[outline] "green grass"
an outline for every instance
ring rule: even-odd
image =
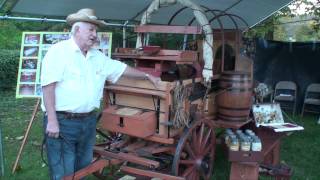
[[[24,135],[26,129],[32,114],[36,101],[35,99],[15,99],[15,95],[13,91],[11,92],[0,92],[0,117],[2,136],[2,140],[4,148],[5,166],[5,175],[0,179],[9,180],[44,180],[48,179],[48,168],[43,166],[41,158],[42,128],[42,115],[41,111],[38,111],[37,116],[31,130],[28,140],[21,157],[18,170],[15,174],[11,174],[12,168],[22,141],[15,138]],[[320,176],[319,165],[320,159],[320,140],[319,135],[320,125],[317,125],[317,116],[306,116],[303,120],[298,117],[294,118],[294,121],[299,124],[304,126],[305,130],[300,132],[296,132],[288,136],[283,138],[281,149],[281,161],[286,164],[290,165],[294,170],[293,180],[317,180]],[[218,146],[216,153],[216,160],[214,165],[215,171],[214,179],[221,180],[226,180],[230,171],[230,163],[226,161],[222,151]],[[94,177],[90,177],[91,180],[95,179]],[[263,179],[271,179],[269,178],[260,178]]]

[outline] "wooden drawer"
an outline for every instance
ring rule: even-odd
[[[232,162],[262,162],[264,158],[263,153],[260,151],[232,151],[228,150],[228,160]]]
[[[146,112],[140,109],[130,108],[124,107],[120,108],[116,106],[111,106],[107,108],[103,111],[103,112],[101,120],[101,127],[106,130],[108,130],[114,132],[119,132],[125,134],[143,138],[147,137],[156,133],[156,113],[153,111],[148,111]]]

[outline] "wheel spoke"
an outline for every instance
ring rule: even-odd
[[[196,171],[193,171],[191,175],[188,177],[190,177],[190,180],[198,180],[199,176],[197,175]],[[189,180],[189,178],[187,178],[188,180]]]
[[[195,169],[195,166],[191,166],[189,167],[183,172],[182,177],[188,177],[186,176],[190,175],[191,172],[192,174]]]
[[[180,164],[187,165],[191,165],[195,164],[195,160],[180,160]]]
[[[195,154],[192,149],[189,142],[186,142],[185,146],[186,144],[185,148],[186,146],[186,150],[193,160],[194,159],[196,158]]]
[[[209,139],[211,135],[212,130],[210,129],[206,135],[206,136],[203,142],[201,143],[200,150],[201,151],[206,147],[206,143],[207,144]]]
[[[192,133],[192,143],[193,147],[199,147],[199,143],[197,139],[197,133],[195,128],[194,131]],[[195,153],[198,154],[198,148],[195,148]]]
[[[198,140],[199,143],[200,148],[201,146],[204,132],[205,123],[201,123],[201,126],[199,136],[199,142]]]
[[[208,153],[210,153],[208,152],[212,149],[212,145],[210,145],[206,147],[203,152],[203,155],[206,155]]]

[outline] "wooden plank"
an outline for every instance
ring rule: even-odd
[[[146,141],[137,141],[135,142],[130,144],[123,149],[125,152],[133,152],[138,149],[142,148],[146,145]]]
[[[120,59],[118,60],[124,59],[141,60],[145,60],[166,61],[173,61],[180,62],[178,61],[185,62],[197,62],[198,60],[198,53],[197,51],[185,50],[187,51],[175,50],[161,49],[158,53],[151,56],[152,55],[139,54],[130,52],[128,53],[114,53],[112,57],[115,59]]]
[[[114,84],[116,85],[132,87],[147,89],[162,91],[166,91],[167,87],[171,83],[162,81],[160,82],[158,87],[156,87],[148,80],[144,80],[134,79],[126,77],[122,77]]]
[[[156,154],[165,152],[169,152],[170,154],[174,154],[176,149],[175,146],[162,146],[159,144],[155,144],[150,146],[144,147],[139,149],[138,151],[146,152],[152,154]]]
[[[168,126],[163,124],[166,124],[168,122],[168,118],[170,117],[167,117],[167,113],[160,113],[159,124],[159,129],[158,136],[160,136],[166,138],[168,137]]]
[[[142,56],[135,58],[138,59],[146,59],[150,60],[165,61],[190,61],[194,62],[197,61],[197,58],[193,57],[185,57],[183,58],[179,56],[175,55],[165,55],[161,56]]]
[[[130,94],[135,94],[146,95],[157,96],[161,98],[165,98],[166,97],[166,93],[162,91],[152,90],[137,88],[132,87],[128,87],[113,85],[109,85],[105,87],[105,89],[110,91],[119,92]]]
[[[157,97],[153,98],[150,96],[140,96],[132,95],[128,94],[116,93],[115,98],[116,102],[116,106],[117,105],[132,107],[155,111],[155,105],[157,105]],[[165,112],[167,109],[165,105],[167,105],[164,103],[166,103],[164,99],[160,99],[160,112]],[[111,94],[110,93],[111,102],[113,102],[113,98]],[[153,100],[154,98],[154,102]]]
[[[155,142],[157,142],[165,144],[174,144],[175,142],[176,141],[172,138],[165,138],[155,135],[151,136],[150,136],[146,138],[143,139],[149,140]]]
[[[140,33],[158,33],[183,34],[202,34],[202,28],[199,26],[173,26],[155,25],[143,25],[139,26],[136,26],[134,29],[135,32]]]
[[[115,158],[121,160],[127,161],[133,163],[141,165],[148,167],[152,167],[156,168],[159,167],[160,163],[159,162],[144,158],[140,157],[134,155],[121,152],[119,153],[115,153],[108,151],[104,150],[104,148],[102,147],[95,146],[94,149],[95,152],[103,156],[111,158]]]
[[[238,35],[241,34],[241,31],[239,30],[224,29],[224,39],[227,40],[235,41]],[[216,40],[222,40],[222,31],[219,29],[214,29],[213,32],[213,38],[214,42]]]
[[[122,166],[121,166],[120,170],[128,173],[133,174],[139,175],[152,178],[159,178],[163,180],[185,180],[185,178],[184,177],[180,177],[167,174],[164,174],[159,172],[147,170],[144,170],[136,168],[130,167],[124,165]]]
[[[79,180],[84,177],[88,175],[98,171],[103,168],[110,165],[108,160],[104,159],[100,159],[92,163],[86,167],[78,171],[74,174],[73,174],[63,177],[63,180]]]

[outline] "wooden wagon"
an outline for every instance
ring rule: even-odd
[[[158,76],[165,74],[169,75],[168,81],[162,81],[161,85],[157,88],[147,80],[135,80],[127,78],[122,78],[115,84],[106,84],[104,92],[103,109],[97,132],[106,140],[94,146],[95,160],[87,167],[64,179],[80,179],[89,174],[94,174],[102,179],[115,178],[115,172],[121,172],[142,179],[158,178],[165,180],[185,179],[189,180],[208,179],[212,177],[214,165],[216,142],[216,128],[225,128],[240,129],[251,121],[250,117],[235,123],[239,115],[236,110],[226,111],[217,106],[217,100],[225,98],[215,98],[217,94],[222,92],[215,89],[215,85],[225,85],[227,76],[220,76],[221,74],[230,75],[224,72],[224,58],[220,59],[220,63],[213,64],[213,69],[222,69],[214,72],[212,88],[205,87],[199,74],[191,73],[195,69],[201,72],[201,56],[198,51],[168,50],[153,46],[148,46],[141,49],[120,48],[113,54],[113,58],[128,62],[143,71]],[[275,165],[279,163],[280,135],[261,129],[254,129],[261,139],[263,148],[262,152],[227,151],[228,159],[231,163],[230,180],[236,180],[240,177],[245,177],[251,179],[258,179],[260,162]],[[234,66],[234,71],[246,71],[250,73],[246,82],[252,81],[252,62],[248,59],[236,54]],[[193,27],[180,27],[164,26],[165,30],[160,28],[160,31],[174,32],[169,28],[179,29],[183,32],[199,32]],[[240,88],[250,89],[249,83]],[[232,117],[227,121],[223,119],[226,115]],[[234,49],[240,49],[239,45],[235,42]],[[227,94],[225,102],[232,101]],[[237,89],[237,73],[235,73],[235,81]],[[184,117],[179,121],[175,121],[176,117]],[[240,108],[240,115],[243,115],[243,108]],[[226,113],[221,116],[217,111]],[[235,37],[240,32],[234,32]],[[146,31],[141,27],[139,31]],[[246,104],[246,109],[251,105]]]

